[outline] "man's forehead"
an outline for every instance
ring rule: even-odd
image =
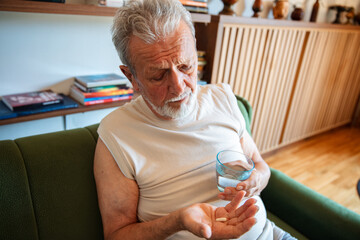
[[[149,63],[146,67],[150,70],[154,70],[163,69],[167,68],[172,64],[178,65],[185,64],[193,63],[194,59],[193,53],[192,55],[188,54],[184,56],[179,56],[171,58],[172,59],[168,61],[166,60],[162,60],[158,62]]]

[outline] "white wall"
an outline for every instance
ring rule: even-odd
[[[63,91],[67,91],[66,87],[59,86],[58,84],[77,75],[102,73],[113,72],[120,73],[118,67],[120,61],[111,41],[111,36],[110,29],[112,22],[112,17],[48,14],[30,13],[0,12],[0,95],[43,89],[55,85]]]

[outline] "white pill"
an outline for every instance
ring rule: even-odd
[[[227,221],[227,218],[223,217],[224,218],[216,218],[216,221],[219,222],[223,222]]]

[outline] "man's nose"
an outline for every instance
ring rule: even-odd
[[[170,77],[169,81],[170,80],[169,88],[170,92],[171,93],[177,96],[181,95],[184,91],[186,86],[184,79],[185,78],[184,74],[177,69],[172,69],[171,72]]]

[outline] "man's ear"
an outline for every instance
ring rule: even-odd
[[[127,66],[123,65],[120,65],[119,67],[123,74],[127,77],[130,82],[132,82],[132,78],[133,76],[130,70]]]
[[[139,89],[138,85],[133,75],[128,67],[124,65],[120,65],[119,67],[122,72],[128,79],[132,84],[135,91],[138,91]]]

